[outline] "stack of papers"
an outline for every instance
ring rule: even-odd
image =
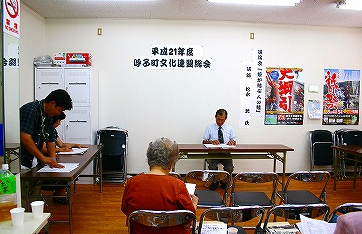
[[[46,165],[42,168],[37,171],[38,172],[69,172],[73,170],[79,166],[79,163],[58,163],[66,167],[62,168],[52,168],[48,165]]]
[[[334,233],[334,231],[336,227],[336,223],[329,223],[325,221],[321,220],[312,219],[302,215],[300,215],[300,218],[301,222],[296,224],[298,227],[303,234],[329,234]]]
[[[204,147],[212,149],[213,148],[220,148],[225,149],[230,148],[234,148],[237,147],[233,145],[221,144],[217,145],[209,144],[204,144]]]
[[[83,154],[89,149],[87,148],[72,148],[72,151],[66,152],[58,152],[57,154],[63,155],[66,154]]]

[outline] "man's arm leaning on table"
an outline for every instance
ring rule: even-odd
[[[53,157],[46,157],[36,146],[30,134],[29,134],[25,132],[21,132],[20,136],[21,140],[21,142],[30,154],[34,155],[34,156],[40,160],[45,164],[47,164],[52,167],[56,167],[59,168],[64,167],[56,162],[55,157],[55,144],[54,142],[50,143],[48,147],[47,145],[48,151],[51,147],[50,145],[53,145],[53,151],[51,148],[50,154]]]

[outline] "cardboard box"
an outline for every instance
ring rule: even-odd
[[[86,65],[91,66],[92,62],[91,61],[91,55],[88,53],[66,53],[66,64],[82,64]]]
[[[62,66],[61,65],[67,64],[66,63],[66,53],[61,52],[59,53],[55,53],[54,55],[54,59],[53,57],[54,64]]]

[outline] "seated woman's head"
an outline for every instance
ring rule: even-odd
[[[147,157],[150,168],[157,166],[161,167],[164,169],[171,169],[178,159],[179,155],[179,149],[177,143],[167,138],[161,137],[163,138],[159,138],[152,142],[151,141],[147,150]]]

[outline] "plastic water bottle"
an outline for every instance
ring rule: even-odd
[[[16,180],[14,175],[9,171],[9,167],[8,164],[2,164],[2,170],[0,170],[0,221],[11,220],[10,210],[13,208],[17,207],[16,192]]]

